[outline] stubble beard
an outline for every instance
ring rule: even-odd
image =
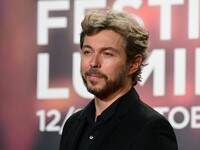
[[[106,75],[102,73],[97,69],[92,68],[85,72],[84,75],[81,71],[81,75],[84,83],[88,91],[97,97],[101,97],[102,98],[108,96],[108,95],[113,93],[119,89],[124,86],[128,71],[128,67],[126,66],[124,66],[115,76],[113,79],[109,79]],[[97,82],[93,80],[90,80],[90,81],[86,79],[88,75],[92,74],[91,73],[96,75],[103,79],[105,83],[103,87],[100,88],[96,88],[91,86],[90,87],[88,82],[94,86],[98,83]]]

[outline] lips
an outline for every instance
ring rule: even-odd
[[[88,76],[93,77],[100,78],[104,78],[102,76],[95,74],[88,74]]]

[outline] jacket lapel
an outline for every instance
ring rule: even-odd
[[[78,145],[78,142],[79,138],[83,131],[85,127],[87,122],[86,121],[85,119],[81,118],[78,120],[80,125],[79,126],[77,130],[74,134],[76,135],[74,135],[75,139],[74,137],[72,145],[71,150],[75,150],[77,145]]]

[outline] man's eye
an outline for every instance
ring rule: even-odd
[[[113,56],[113,54],[108,52],[107,52],[102,53],[106,56]]]
[[[91,52],[86,50],[84,51],[83,52],[84,55],[88,55],[92,53]]]

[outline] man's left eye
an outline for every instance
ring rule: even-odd
[[[107,56],[113,56],[113,54],[108,52],[104,52],[103,54]]]

